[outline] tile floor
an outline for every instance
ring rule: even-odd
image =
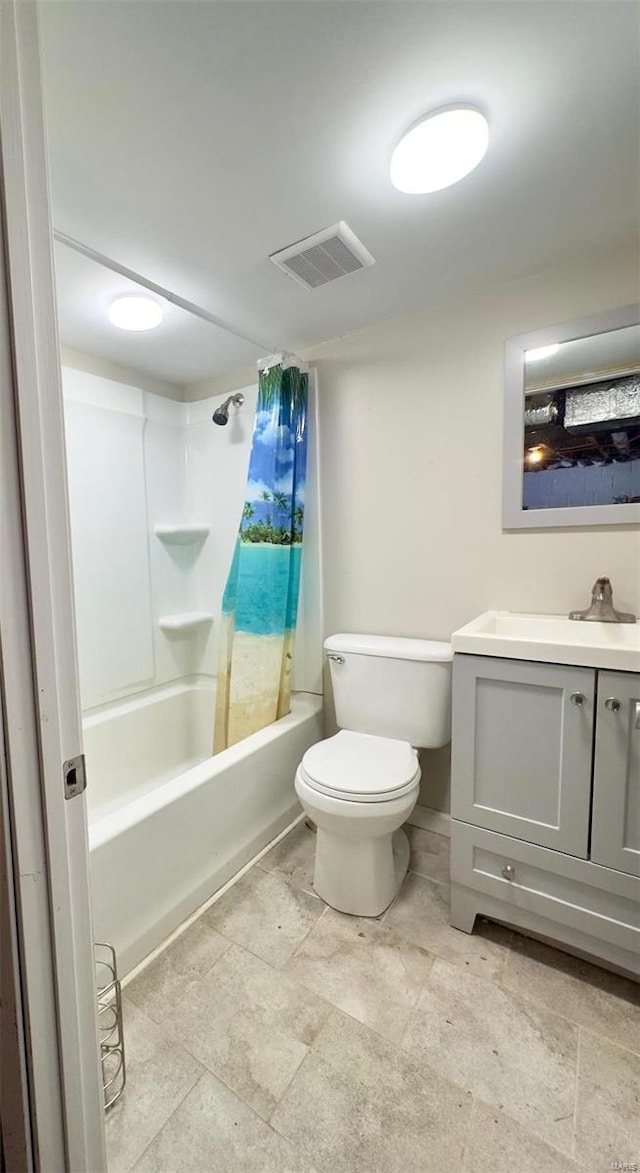
[[[259,861],[245,876],[126,987],[124,1000],[129,1082],[124,1098],[111,1110],[107,1125],[110,1173],[463,1173],[604,1173],[618,1162],[640,1163],[640,987],[503,928],[481,921],[471,937],[447,925],[448,839],[411,827],[411,871],[396,902],[379,921],[346,917],[326,907],[312,892],[314,836],[302,822]]]

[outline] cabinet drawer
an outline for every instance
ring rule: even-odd
[[[504,835],[453,820],[451,830],[451,881],[501,900],[507,906],[536,914],[624,949],[636,956],[640,955],[640,880],[587,861],[520,841]],[[510,918],[505,910],[505,921]]]

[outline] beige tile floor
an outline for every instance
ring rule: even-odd
[[[602,1173],[625,1162],[640,1169],[640,999],[637,985],[495,925],[481,922],[471,937],[448,926],[448,840],[411,827],[411,871],[395,904],[378,920],[345,917],[328,908],[312,893],[314,835],[301,823],[126,987],[124,1003],[129,1080],[124,1096],[106,1121],[110,1173],[481,1173]]]

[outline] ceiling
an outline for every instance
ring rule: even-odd
[[[557,0],[398,2],[240,2],[44,0],[41,19],[55,227],[231,323],[257,345],[218,339],[198,353],[187,325],[172,336],[170,371],[167,349],[149,339],[145,370],[181,383],[221,373],[269,349],[298,349],[489,283],[536,271],[592,248],[626,239],[638,228],[638,7],[625,0],[564,3]],[[430,108],[466,99],[485,109],[492,129],[489,150],[477,170],[451,189],[425,196],[406,196],[394,190],[389,182],[389,155],[404,130]],[[377,260],[375,266],[315,290],[306,291],[270,263],[269,254],[344,218]],[[59,267],[62,341],[105,357],[122,358],[123,338],[104,323],[104,305],[122,283],[104,270],[90,277],[70,254]]]
[[[108,310],[111,302],[118,296],[145,294],[145,289],[56,241],[54,252],[57,292],[58,319],[61,339],[65,346],[106,359],[153,376],[173,385],[178,398],[183,387],[218,373],[257,361],[266,352],[164,300],[161,328],[142,332],[132,332],[115,329],[108,320]]]
[[[640,324],[567,341],[559,346],[558,351],[540,359],[527,363],[525,351],[525,365],[524,384],[527,391],[563,384],[594,381],[607,378],[610,373],[637,372],[640,368]]]

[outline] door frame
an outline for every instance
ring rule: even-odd
[[[101,1173],[106,1169],[100,1059],[96,1013],[88,861],[86,795],[65,799],[62,763],[82,752],[67,498],[62,399],[55,302],[45,134],[41,92],[37,5],[34,0],[5,0],[0,5],[0,218],[2,222],[4,264],[0,274],[6,305],[5,322],[0,318],[0,361],[8,375],[0,383],[0,537],[0,628],[7,792],[13,877],[15,882],[17,933],[34,1167],[44,1172]]]
[[[3,944],[0,956],[0,1069],[2,1076],[0,1091],[0,1170],[27,1170],[33,1168],[33,1151],[30,1121],[29,1092],[22,983],[19,962],[17,897],[13,867],[14,853],[12,848],[8,796],[8,757],[5,746],[4,715],[4,690],[0,662],[0,939]],[[4,307],[0,306],[0,369],[2,365],[2,319]],[[0,254],[0,271],[3,259]]]

